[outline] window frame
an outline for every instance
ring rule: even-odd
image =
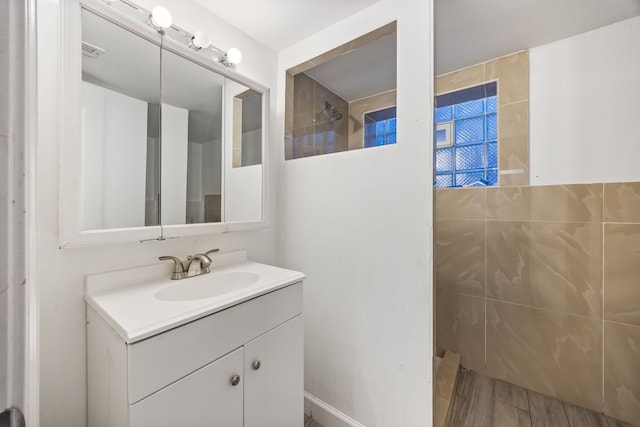
[[[362,117],[363,129],[362,135],[363,137],[363,148],[370,148],[391,145],[397,144],[397,106],[395,105],[364,112]],[[367,145],[367,129],[368,125],[380,123],[385,122],[384,126],[385,130],[382,135],[384,140],[383,144],[378,144],[377,141],[379,135],[377,131],[374,139],[376,143],[372,145]],[[380,120],[376,120],[372,117],[370,117],[371,114],[382,113],[390,110],[394,110],[393,116]],[[392,120],[396,121],[395,131],[391,132],[387,132],[387,122]],[[387,136],[393,134],[396,138],[391,142],[387,142]],[[367,118],[375,120],[373,123],[367,123]]]

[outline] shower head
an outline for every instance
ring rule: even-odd
[[[336,108],[330,103],[326,101],[325,100],[324,107],[326,111],[330,112],[330,117],[332,121],[336,121],[341,119],[344,115]]]

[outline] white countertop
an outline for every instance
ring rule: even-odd
[[[242,259],[238,262],[213,268],[211,273],[180,280],[170,280],[164,264],[114,272],[89,275],[86,282],[87,292],[85,297],[87,304],[99,313],[126,343],[133,343],[270,292],[303,280],[306,276],[299,272],[248,261]],[[198,281],[206,281],[210,275],[230,272],[247,272],[255,274],[260,277],[256,282],[242,289],[219,296],[183,301],[166,301],[156,298],[156,293],[163,289],[177,284]],[[132,284],[130,277],[135,277],[138,282]],[[156,277],[158,272],[164,274],[163,278]]]

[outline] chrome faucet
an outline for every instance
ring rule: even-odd
[[[174,269],[170,277],[173,280],[177,280],[196,276],[208,273],[210,272],[210,268],[212,261],[208,255],[219,252],[219,249],[214,249],[208,251],[203,254],[198,254],[187,257],[186,264],[178,258],[173,256],[163,256],[159,257],[159,260],[170,260],[174,262]]]
[[[186,276],[183,263],[179,258],[172,256],[160,256],[158,260],[170,260],[174,261],[174,269],[170,277],[173,280],[177,280],[185,278]]]
[[[210,273],[210,266],[212,262],[208,256],[204,254],[198,254],[187,258],[188,262],[186,268],[186,273],[187,277],[190,277],[202,274]]]

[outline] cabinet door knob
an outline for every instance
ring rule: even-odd
[[[261,362],[258,360],[257,360],[253,362],[252,365],[253,370],[259,370],[261,366]]]
[[[235,375],[233,376],[232,376],[230,381],[232,386],[237,386],[239,384],[240,380],[240,376],[239,375]]]

